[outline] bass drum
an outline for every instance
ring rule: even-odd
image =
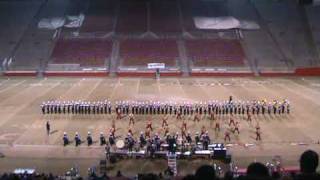
[[[125,144],[123,140],[118,140],[116,143],[116,147],[119,149],[121,149],[125,147]]]

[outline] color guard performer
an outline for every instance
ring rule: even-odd
[[[132,113],[130,113],[129,116],[129,127],[132,123],[133,126],[135,123],[134,118]]]
[[[117,118],[116,116],[116,118],[117,120],[122,118],[121,115],[121,109],[119,107],[116,111]]]
[[[132,136],[133,136],[133,132],[131,128],[129,126],[128,130],[128,134]]]
[[[235,122],[233,133],[238,132],[236,133],[240,134],[239,127],[239,122],[237,120],[236,123]]]
[[[251,123],[252,121],[251,115],[250,112],[247,114],[247,121]]]
[[[255,131],[256,135],[256,139],[257,141],[261,141],[261,135],[260,128],[256,128],[256,133]]]
[[[202,126],[201,131],[200,137],[201,136],[207,132],[205,131],[207,131],[205,126]]]
[[[216,131],[220,132],[220,123],[218,119],[215,124],[215,131]]]
[[[181,120],[182,119],[182,115],[180,111],[177,112],[177,117],[176,118],[177,120]]]
[[[194,122],[197,122],[195,121],[200,122],[199,113],[195,113],[194,118]]]
[[[146,126],[146,129],[151,129],[149,130],[153,131],[152,125],[152,121],[149,119]]]
[[[169,118],[166,116],[165,115],[162,119],[162,127],[168,126],[167,119]]]
[[[165,127],[164,128],[164,137],[167,137],[169,134],[169,127],[167,126]]]
[[[230,117],[229,126],[234,125],[235,125],[235,121],[234,121],[233,117]]]
[[[182,128],[181,129],[181,135],[182,139],[185,139],[186,137],[186,129]]]
[[[147,128],[145,132],[145,137],[146,139],[150,139],[151,137],[151,132],[150,128]]]
[[[182,129],[186,131],[187,129],[187,124],[185,120],[183,120],[181,128]]]
[[[210,112],[210,118],[211,120],[215,120],[215,117],[214,112]]]
[[[226,130],[225,134],[224,141],[228,141],[227,140],[230,142],[231,141],[230,134],[230,130]]]

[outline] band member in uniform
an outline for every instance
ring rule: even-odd
[[[270,102],[269,101],[267,109],[269,116],[271,114],[272,108],[272,103]]]
[[[261,105],[262,111],[263,116],[265,114],[266,106],[266,102],[267,101],[263,100]]]
[[[100,132],[100,144],[101,146],[106,144],[106,140],[104,136],[103,132]]]
[[[278,101],[274,100],[273,109],[273,113],[276,114],[277,110],[277,102]]]
[[[139,139],[140,145],[141,148],[145,146],[147,142],[145,136],[144,138],[144,134],[141,130]]]
[[[109,136],[109,142],[110,146],[116,145],[115,144],[115,139],[114,134],[110,133]]]
[[[198,132],[196,132],[195,136],[195,140],[196,146],[200,141],[200,137]]]
[[[189,131],[186,137],[187,142],[190,144],[192,143],[192,138],[190,133]]]
[[[208,146],[210,142],[210,139],[208,135],[208,132],[205,132],[205,134],[203,134],[201,139],[202,139],[203,150],[208,150]]]
[[[128,151],[131,152],[132,152],[134,144],[135,144],[135,142],[131,134],[128,134],[126,138],[126,144],[128,148]]]
[[[79,134],[78,133],[77,131],[75,134],[75,139],[74,137],[75,141],[75,146],[79,146],[81,143],[81,139]]]
[[[233,100],[233,97],[231,96],[229,96],[229,104],[231,104]]]
[[[87,139],[87,145],[89,146],[93,144],[93,142],[92,137],[90,132],[88,132]]]
[[[64,146],[68,145],[69,144],[69,140],[66,132],[64,132],[63,138],[63,142]]]
[[[43,114],[45,114],[46,103],[45,105],[44,101],[41,105],[42,113]]]
[[[66,112],[66,102],[64,101],[62,105],[63,107],[63,114],[67,113]]]
[[[285,100],[286,107],[287,113],[288,114],[290,114],[290,102],[287,100]]]

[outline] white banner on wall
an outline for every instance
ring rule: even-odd
[[[148,63],[148,69],[164,69],[165,67],[165,63]]]

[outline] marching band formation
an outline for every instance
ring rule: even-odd
[[[181,115],[208,114],[214,114],[218,115],[233,114],[279,114],[290,113],[290,102],[286,99],[281,101],[277,100],[270,101],[264,100],[257,100],[247,101],[237,100],[233,101],[231,95],[228,101],[220,101],[216,100],[195,102],[185,102],[179,103],[175,102],[147,101],[116,101],[113,105],[109,100],[93,102],[87,101],[51,101],[43,102],[41,106],[42,112],[44,114],[110,114],[115,111],[118,114],[167,114]]]
[[[134,138],[133,134],[128,133],[124,140],[117,140],[114,134],[110,133],[108,137],[108,141],[107,142],[106,137],[103,132],[100,132],[99,140],[100,146],[106,145],[117,148],[124,149],[122,148],[128,149],[129,152],[135,151],[146,150],[146,152],[152,154],[158,151],[163,151],[176,152],[177,150],[184,151],[208,150],[211,142],[210,138],[207,132],[202,134],[196,133],[194,139],[189,132],[183,140],[178,134],[168,134],[162,139],[158,133],[155,133],[152,137],[147,135],[142,131],[137,139]],[[79,146],[83,142],[78,132],[76,132],[74,138],[75,146]],[[86,139],[87,145],[90,146],[93,144],[93,140],[91,132],[88,132]],[[71,141],[69,139],[68,135],[65,131],[63,137],[63,142],[64,146],[68,145]]]
[[[112,110],[112,106],[110,101],[107,101],[109,100],[93,102],[77,100],[79,101],[60,101],[54,100],[56,101],[51,101],[43,102],[41,105],[41,109],[43,114],[111,114]]]
[[[202,115],[209,115],[211,120],[215,120],[215,117],[226,115],[230,118],[228,123],[229,127],[225,131],[224,141],[230,141],[230,134],[240,133],[239,127],[240,121],[235,119],[235,115],[244,115],[251,124],[251,115],[268,114],[290,114],[290,102],[286,99],[281,101],[275,100],[269,102],[266,100],[254,100],[250,101],[234,100],[230,95],[229,100],[221,101],[216,100],[195,102],[183,102],[179,103],[175,102],[145,101],[117,101],[112,104],[110,100],[94,102],[86,101],[53,101],[43,102],[41,108],[43,114],[113,114],[115,111],[116,119],[121,119],[126,116],[129,121],[129,127],[127,136],[123,139],[118,140],[115,135],[116,128],[114,118],[107,138],[102,131],[99,137],[100,145],[105,145],[118,148],[125,148],[129,151],[138,150],[142,149],[151,154],[156,152],[165,150],[171,152],[178,150],[185,151],[207,150],[210,145],[211,141],[205,126],[201,127],[201,133],[196,132],[193,137],[187,129],[187,123],[181,116],[194,116],[194,122],[199,121]],[[130,126],[134,126],[135,122],[134,115],[165,115],[162,119],[162,129],[164,133],[161,139],[159,132],[153,132],[152,122],[151,119],[147,121],[145,131],[141,131],[139,136],[135,138]],[[169,133],[169,126],[167,121],[168,115],[173,115],[178,119],[182,119],[181,133]],[[255,128],[256,140],[261,140],[260,127],[258,123]],[[74,139],[75,145],[79,146],[82,142],[80,135],[76,132]],[[91,132],[88,133],[86,138],[88,146],[92,145],[94,141]],[[63,138],[63,143],[66,147],[71,141],[65,131]],[[214,131],[220,131],[220,123],[218,119],[215,122]],[[50,133],[50,125],[47,121],[47,128],[48,136]]]

